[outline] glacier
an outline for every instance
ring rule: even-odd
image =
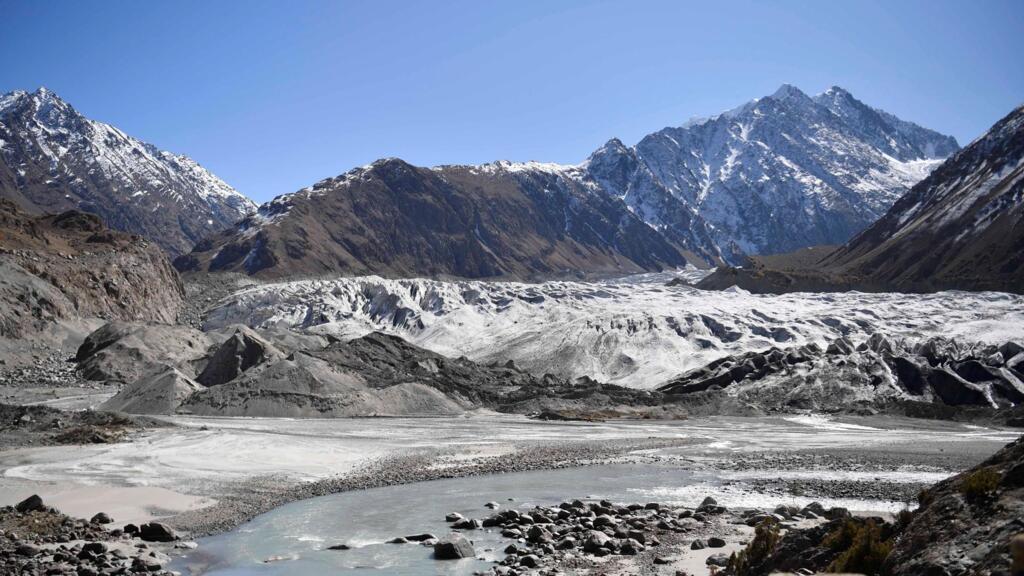
[[[940,292],[932,294],[875,293],[795,293],[780,295],[755,295],[734,287],[724,291],[705,291],[689,286],[704,273],[690,268],[675,272],[646,274],[594,282],[553,281],[538,283],[389,279],[373,276],[279,282],[247,287],[219,301],[207,312],[204,329],[216,329],[235,324],[309,331],[350,340],[375,330],[397,335],[419,346],[452,357],[464,356],[481,363],[504,363],[510,360],[518,367],[538,374],[551,373],[561,377],[588,376],[597,380],[648,390],[683,372],[730,354],[813,343],[824,345],[841,335],[858,344],[873,334],[910,341],[942,336],[967,342],[997,344],[1024,336],[1024,297],[1000,292]]]

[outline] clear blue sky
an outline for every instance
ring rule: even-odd
[[[166,149],[187,154],[259,202],[384,156],[399,156],[417,164],[476,163],[499,159],[577,162],[613,135],[631,144],[656,129],[717,112],[770,93],[785,81],[814,94],[836,83],[868,103],[968,142],[1024,99],[1024,1],[694,2],[492,1],[438,2],[248,1],[0,1],[0,91],[50,87],[85,114]]]

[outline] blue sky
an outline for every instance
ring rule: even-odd
[[[398,156],[416,164],[477,163],[498,159],[578,162],[613,135],[631,145],[648,132],[723,110],[772,92],[785,81],[813,94],[838,84],[865,102],[968,142],[1024,100],[1024,1],[703,2],[487,1],[446,2],[238,1],[0,1],[0,91],[48,86],[86,114],[166,149],[190,156],[259,202],[385,156]]]

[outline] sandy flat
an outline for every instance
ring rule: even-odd
[[[33,494],[39,494],[46,504],[52,506],[69,515],[87,519],[99,512],[105,512],[115,520],[110,528],[121,527],[128,523],[139,524],[171,516],[188,510],[199,509],[215,504],[216,500],[184,494],[160,487],[136,487],[89,485],[64,482],[37,482],[6,479],[0,485],[0,502],[16,503]]]

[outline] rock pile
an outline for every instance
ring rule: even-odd
[[[689,548],[693,550],[720,549],[727,546],[725,525],[755,526],[768,519],[784,526],[794,526],[796,522],[837,520],[849,517],[849,512],[840,508],[826,509],[816,502],[802,508],[780,506],[773,511],[746,509],[729,510],[708,496],[697,508],[681,508],[655,502],[643,504],[619,504],[604,500],[599,502],[567,501],[553,507],[538,506],[530,510],[504,509],[483,519],[465,518],[454,512],[445,517],[454,531],[494,530],[512,541],[504,550],[505,558],[492,569],[492,573],[509,576],[560,567],[566,559],[579,557],[636,556],[660,546],[664,538],[680,544],[679,536],[691,537]],[[473,557],[472,545],[456,532],[435,545],[435,559]],[[726,566],[729,556],[721,553],[709,555],[708,564]],[[659,555],[660,563],[670,563]]]
[[[135,574],[152,574],[158,576],[169,576],[173,573],[162,568],[170,559],[166,554],[137,539],[138,533],[117,529],[109,530],[104,526],[113,520],[104,513],[97,514],[92,520],[73,519],[46,505],[39,496],[33,495],[15,506],[0,508],[0,574],[16,574],[25,576],[48,575],[105,576]]]

